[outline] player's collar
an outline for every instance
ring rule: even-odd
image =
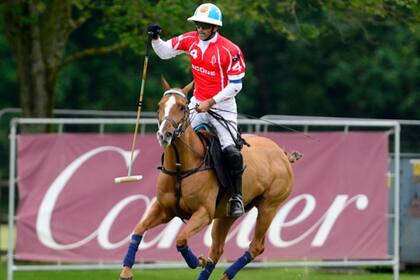
[[[199,39],[201,43],[206,44],[213,43],[217,41],[218,37],[218,32],[216,31],[214,35],[211,39],[207,40],[203,40]]]

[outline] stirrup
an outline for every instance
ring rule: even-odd
[[[243,202],[240,196],[236,196],[229,199],[229,207],[228,216],[233,217],[239,217],[245,213]],[[238,206],[235,210],[232,209],[232,205],[234,204]],[[236,204],[237,202],[239,205],[239,206]]]

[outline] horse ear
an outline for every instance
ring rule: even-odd
[[[182,89],[182,92],[187,96],[189,91],[191,90],[194,84],[194,81],[191,82]]]
[[[162,82],[162,85],[165,91],[171,89],[171,87],[164,77],[163,74],[161,78]]]

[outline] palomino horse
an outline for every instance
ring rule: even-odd
[[[214,170],[201,168],[204,160],[205,147],[190,125],[186,95],[192,89],[192,83],[182,89],[170,87],[167,82],[163,81],[165,92],[159,103],[159,129],[157,133],[157,137],[160,144],[164,149],[163,171],[159,175],[157,183],[157,198],[144,218],[135,226],[131,242],[128,249],[120,279],[133,279],[132,268],[134,263],[135,255],[143,235],[146,231],[163,223],[167,223],[176,216],[188,220],[177,236],[176,241],[177,250],[181,253],[190,268],[203,267],[198,279],[203,280],[208,278],[223,253],[224,245],[228,232],[236,218],[226,216],[228,204],[228,198],[227,194],[216,206],[215,202],[219,189],[218,182]],[[242,149],[245,168],[243,176],[243,200],[248,210],[254,205],[258,210],[254,236],[247,251],[232,266],[225,270],[222,279],[232,279],[238,271],[264,251],[265,235],[280,205],[291,194],[293,183],[293,176],[290,160],[284,151],[270,139],[252,135],[245,135],[244,139],[251,145]],[[208,258],[197,258],[188,246],[188,239],[210,224],[214,220],[212,231],[212,244],[208,254]]]

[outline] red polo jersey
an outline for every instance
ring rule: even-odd
[[[245,64],[242,52],[239,47],[226,38],[217,33],[215,38],[211,39],[207,47],[202,49],[197,31],[192,31],[171,39],[172,47],[177,50],[181,50],[187,52],[190,56],[192,71],[195,83],[194,96],[201,101],[206,100],[213,97],[225,87],[229,81],[239,80],[245,76]]]

